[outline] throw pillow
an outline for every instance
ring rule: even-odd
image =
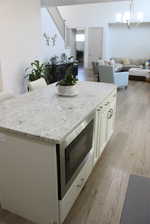
[[[97,63],[100,65],[105,65],[105,63],[103,59],[99,59],[98,61],[97,59]]]
[[[116,64],[115,65],[115,69],[114,67],[115,71],[116,72],[121,72],[123,67],[123,65],[118,63]]]
[[[122,60],[124,65],[129,65],[130,64],[130,60],[127,58],[125,58]]]
[[[114,66],[116,64],[115,61],[116,60],[110,59],[110,65]]]

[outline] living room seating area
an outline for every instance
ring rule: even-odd
[[[119,58],[112,58],[109,60],[98,59],[97,61],[93,62],[92,63],[93,72],[96,76],[97,77],[97,81],[109,82],[113,82],[115,83],[115,77],[116,77],[123,81],[123,79],[127,80],[127,76],[130,80],[141,81],[149,81],[150,77],[150,61],[148,58],[142,59],[137,59]],[[112,79],[112,77],[114,77],[114,81]],[[117,84],[117,86],[120,86],[120,84]],[[127,84],[126,80],[125,83]],[[104,71],[105,69],[105,73]]]

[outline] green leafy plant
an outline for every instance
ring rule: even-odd
[[[65,62],[63,63],[67,62],[67,55],[64,53],[62,53],[60,57],[61,58],[61,62]]]
[[[39,60],[35,60],[35,61],[31,63],[31,67],[26,69],[25,71],[27,74],[26,78],[27,76],[29,80],[30,81],[34,81],[41,78],[42,77],[46,78],[45,77],[45,65],[41,63],[40,62]]]
[[[68,56],[68,60],[70,60],[74,59],[74,56],[70,56],[69,58]]]
[[[64,79],[59,81],[56,85],[59,86],[57,85],[64,86],[73,86],[77,83],[77,79],[74,77],[73,72],[72,66],[69,66],[67,70],[66,69],[66,73]]]
[[[52,65],[53,65],[57,64],[59,57],[58,56],[54,56],[50,58],[50,61]]]

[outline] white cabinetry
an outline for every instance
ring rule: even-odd
[[[104,102],[99,105],[96,110],[95,124],[94,135],[94,149],[92,150],[86,163],[80,172],[70,188],[63,199],[63,200],[60,201],[60,219],[61,219],[60,223],[63,223],[67,215],[79,194],[82,189],[84,186],[93,168],[100,157],[105,148],[106,145],[110,139],[113,133],[114,129],[114,125],[116,109],[116,89],[112,94],[105,99]],[[93,158],[94,160],[94,165],[93,162]]]
[[[72,185],[65,196],[61,202],[60,200],[60,218],[61,222],[59,223],[63,223],[64,219],[65,219],[74,203],[77,198],[79,194],[83,188],[88,178],[92,171],[93,167],[93,150],[91,150],[91,152],[88,157],[88,159],[86,163],[82,169]]]
[[[92,150],[87,161],[87,162],[77,177],[65,196],[61,202],[60,200],[60,216],[61,222],[62,224],[80,192],[85,184],[93,168],[100,157],[106,145],[110,139],[113,133],[114,128],[114,124],[116,109],[116,89],[112,94],[105,99],[104,102],[99,105],[96,110],[95,124],[94,135],[94,150]],[[94,160],[94,165],[93,162],[93,158]]]
[[[26,131],[23,136],[18,130],[18,126],[14,129],[14,133],[4,131],[0,131],[0,202],[3,208],[39,224],[62,224],[68,214],[76,199],[79,195],[93,169],[95,164],[100,157],[113,132],[116,108],[116,89],[110,85],[111,90],[106,88],[106,92],[100,91],[100,88],[97,89],[95,95],[99,91],[99,94],[103,94],[100,101],[97,100],[97,94],[95,98],[97,101],[93,104],[98,106],[98,103],[102,102],[98,107],[94,106],[94,108],[91,107],[90,111],[95,111],[96,116],[95,119],[95,126],[94,131],[93,146],[87,157],[84,164],[79,171],[73,182],[64,196],[61,201],[59,198],[58,189],[59,185],[58,176],[58,160],[56,146],[56,140],[51,142],[51,138],[48,135],[48,131],[40,139],[30,126],[25,130],[30,130],[30,134],[26,135]],[[76,109],[72,116],[72,119],[76,118],[73,122],[77,123]],[[67,104],[59,101],[61,107],[65,108]],[[81,101],[77,108],[85,102],[81,95]],[[45,126],[39,126],[40,130],[44,130]],[[64,111],[64,115],[68,113],[68,109]],[[85,112],[85,120],[89,114]],[[40,120],[44,116],[42,112]],[[64,140],[63,134],[60,139]],[[56,133],[56,139],[58,138],[57,131]],[[88,104],[92,106],[92,101]],[[59,102],[55,102],[54,107]],[[33,111],[38,107],[33,107]],[[51,131],[52,127],[47,130]],[[90,82],[86,85],[90,86]],[[92,91],[92,87],[88,89]],[[18,108],[21,108],[20,103]],[[75,134],[76,139],[76,134],[80,134],[80,132]],[[83,140],[83,144],[85,144],[84,139]],[[87,100],[87,94],[85,98]]]
[[[112,93],[114,94],[110,97],[109,106],[108,104],[107,119],[107,124],[106,139],[106,143],[109,141],[114,131],[114,126],[116,111],[116,93]]]
[[[96,163],[97,161],[100,157],[106,145],[110,139],[113,133],[114,129],[114,125],[116,110],[116,91],[115,91],[100,105],[99,105],[96,111],[95,131],[94,146],[95,144],[95,153],[94,162]]]

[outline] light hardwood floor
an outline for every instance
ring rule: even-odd
[[[113,136],[106,148],[101,158],[76,202],[64,224],[119,224],[120,217],[124,201],[130,174],[144,175],[145,176],[150,177],[150,83],[131,81],[127,90],[122,90],[118,91],[117,114],[115,131]],[[0,210],[0,224],[31,224],[31,223],[6,211]]]
[[[115,132],[111,140],[107,146],[102,156],[84,189],[81,193],[79,197],[66,220],[65,224],[119,224],[122,209],[124,201],[130,174],[144,175],[145,176],[150,177],[150,84],[143,82],[137,82],[131,81],[127,90],[122,90],[118,91],[117,115],[116,122]]]

